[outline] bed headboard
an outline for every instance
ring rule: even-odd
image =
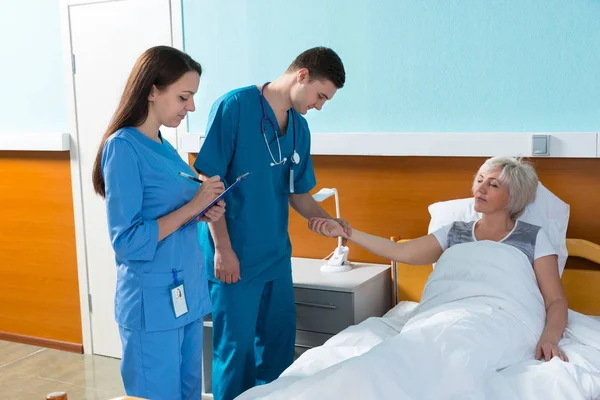
[[[581,239],[567,239],[567,245],[569,256],[562,278],[562,282],[568,301],[570,309],[589,315],[600,316],[600,245]],[[401,301],[420,301],[424,286],[432,270],[432,265],[420,266],[413,266],[401,263],[392,262],[392,276],[394,292],[393,297],[395,305]],[[587,261],[573,263],[574,259],[582,259]],[[391,238],[395,241],[403,241],[396,237]]]

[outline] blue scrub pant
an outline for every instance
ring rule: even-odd
[[[149,332],[119,328],[123,349],[123,357],[121,363],[121,374],[127,395],[157,400],[201,399],[202,385],[202,348],[203,320],[198,320],[177,329],[155,332]]]
[[[209,288],[213,309],[213,356],[212,387],[215,400],[231,400],[245,391],[257,385],[268,383],[276,379],[294,360],[294,353],[296,321],[293,286],[291,272],[284,277],[266,282],[256,278],[246,282],[241,280],[234,284],[216,283],[209,281]]]

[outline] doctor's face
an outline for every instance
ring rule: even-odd
[[[306,69],[302,69],[296,72],[296,83],[292,89],[291,94],[292,105],[295,110],[301,114],[304,115],[311,109],[321,110],[325,102],[332,99],[337,90],[334,84],[328,80],[321,80],[315,79],[311,81],[308,70]]]
[[[173,128],[179,126],[181,122],[188,113],[195,110],[194,96],[198,89],[200,77],[198,73],[194,71],[190,71],[185,73],[182,77],[161,91],[154,86],[149,98],[149,111],[158,121],[162,125]]]

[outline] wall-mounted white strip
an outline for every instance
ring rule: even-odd
[[[598,158],[600,158],[600,133],[597,133],[597,138],[596,153]]]
[[[600,157],[597,148],[598,134],[594,132],[560,132],[556,133],[534,132],[510,132],[506,133],[486,132],[462,133],[316,133],[312,134],[312,145],[311,154],[316,155],[396,156],[434,156],[457,157],[486,157],[500,155],[532,157],[532,135],[548,135],[548,155],[542,157],[561,158],[593,158]],[[200,148],[203,134],[188,133],[181,137],[181,150],[190,153],[197,153]]]
[[[200,149],[203,140],[204,134],[190,133],[182,133],[179,136],[180,140],[179,147],[180,152],[194,153],[198,153]]]
[[[0,133],[0,151],[66,151],[70,150],[70,135],[67,133]]]
[[[313,134],[312,139],[312,154],[335,155],[366,155],[389,156],[430,156],[465,157],[476,156],[485,157],[501,155],[532,157],[532,136],[537,133],[514,132],[508,133],[482,133],[348,133],[340,135],[333,133]],[[596,139],[596,133],[549,133],[548,153],[547,157],[588,158],[593,158],[597,156],[593,150]]]
[[[73,6],[91,4],[115,1],[124,1],[122,0],[63,0],[64,3],[68,6]]]

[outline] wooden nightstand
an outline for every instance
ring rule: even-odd
[[[386,313],[391,307],[391,286],[390,265],[359,263],[354,263],[351,271],[336,273],[321,273],[320,268],[326,261],[316,259],[292,258],[293,281],[297,316],[296,358],[309,348],[322,345],[325,341],[349,326],[357,324],[370,317],[379,317]]]

